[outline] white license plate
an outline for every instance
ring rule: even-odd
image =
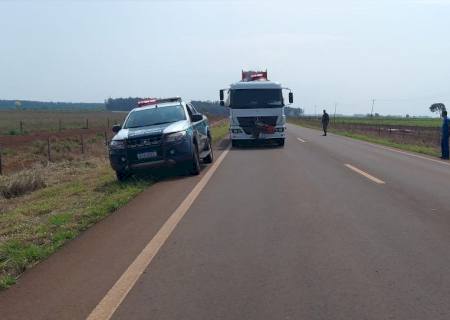
[[[139,153],[138,152],[137,157],[139,160],[152,158],[157,157],[157,152],[155,151],[151,151],[153,152],[147,152]]]

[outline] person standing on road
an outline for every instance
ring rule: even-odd
[[[321,120],[324,133],[323,136],[326,136],[327,134],[327,129],[329,122],[329,116],[327,112],[325,111],[327,110],[323,110],[323,113],[322,120]]]
[[[449,158],[449,123],[446,110],[442,111],[443,124],[442,124],[441,145],[442,154],[441,158],[444,159],[448,160]]]

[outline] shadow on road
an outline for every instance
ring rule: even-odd
[[[166,168],[152,168],[139,171],[136,172],[130,177],[127,179],[130,181],[142,180],[150,182],[157,182],[173,180],[177,180],[187,178],[191,176],[186,168],[170,167]],[[225,150],[229,147],[230,143],[230,139],[224,139],[214,144],[214,151],[221,151]],[[208,165],[201,162],[201,171],[207,169]]]
[[[274,142],[258,141],[248,141],[250,142],[245,142],[240,144],[239,146],[231,148],[234,150],[260,150],[275,149],[279,149],[282,147],[280,146]]]
[[[262,140],[260,141],[249,141],[243,142],[240,146],[236,147],[233,147],[234,150],[259,150],[272,149],[276,149],[280,148],[280,146],[274,142],[269,142]],[[223,139],[215,146],[215,150],[222,151],[230,147],[231,141],[228,139]]]

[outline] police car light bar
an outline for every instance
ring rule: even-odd
[[[179,97],[173,97],[169,98],[165,98],[161,99],[155,98],[148,98],[144,100],[138,101],[138,106],[141,107],[150,105],[154,105],[163,103],[172,102],[181,102],[181,98]]]
[[[267,82],[268,78],[268,74],[267,70],[265,71],[243,71],[242,69],[242,81],[247,82],[249,81],[266,80]]]

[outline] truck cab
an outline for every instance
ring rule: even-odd
[[[255,71],[242,71],[242,80],[233,84],[231,84],[229,88],[220,90],[220,97],[221,105],[228,106],[230,113],[230,137],[233,147],[237,146],[246,141],[253,141],[274,142],[280,146],[284,146],[286,134],[286,119],[284,110],[285,104],[283,94],[283,90],[289,88],[283,88],[280,83],[269,81],[267,77],[267,71],[263,72]],[[289,91],[289,103],[293,103],[293,94]],[[228,94],[225,100],[225,93]]]

